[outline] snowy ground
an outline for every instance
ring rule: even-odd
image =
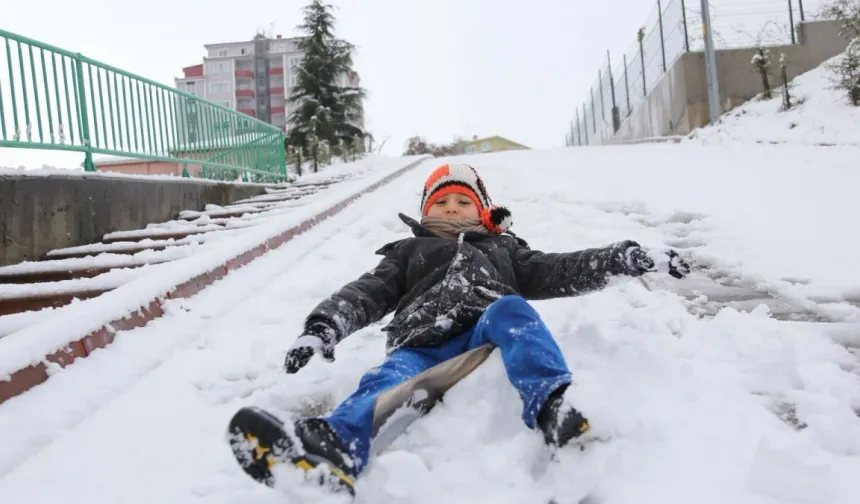
[[[769,143],[778,144],[787,143],[803,145],[849,145],[860,148],[860,107],[852,107],[845,91],[834,88],[831,73],[827,68],[827,64],[840,62],[841,55],[794,79],[789,86],[793,107],[783,111],[782,98],[782,88],[774,90],[773,97],[768,100],[759,97],[746,103],[723,115],[718,124],[698,129],[689,138],[688,142],[709,144],[726,142],[741,143]],[[772,54],[772,64],[777,73],[779,54]]]
[[[647,246],[678,248],[696,264],[694,275],[683,281],[654,276],[644,282],[629,280],[588,296],[534,303],[561,344],[577,381],[573,393],[596,433],[615,437],[582,453],[566,451],[559,462],[547,465],[540,437],[521,425],[519,399],[508,382],[497,354],[449,393],[447,400],[372,463],[359,483],[360,503],[493,502],[577,503],[588,491],[605,504],[687,503],[742,504],[805,503],[849,504],[860,501],[860,387],[858,357],[832,338],[860,347],[860,286],[853,202],[860,175],[856,169],[857,149],[817,147],[647,145],[507,153],[468,157],[482,172],[494,201],[514,211],[514,231],[542,251],[566,251],[632,238]],[[423,181],[438,159],[424,165],[190,299],[171,303],[169,314],[144,328],[119,334],[114,344],[59,372],[45,384],[0,406],[0,495],[31,504],[71,500],[92,503],[300,503],[254,483],[238,467],[223,439],[227,421],[237,408],[254,403],[283,414],[326,410],[353,390],[363,372],[383,359],[384,340],[376,325],[354,334],[338,346],[335,364],[315,360],[295,376],[281,370],[285,350],[300,331],[303,318],[323,296],[377,264],[373,249],[409,234],[395,213],[416,214]]]

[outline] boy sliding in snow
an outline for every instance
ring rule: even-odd
[[[383,330],[387,332],[387,356],[383,363],[363,376],[356,391],[326,417],[302,419],[287,427],[273,415],[254,407],[242,408],[230,421],[231,445],[243,469],[256,480],[273,485],[271,467],[282,460],[307,470],[326,463],[332,479],[353,492],[354,479],[369,462],[375,403],[382,393],[432,367],[485,344],[499,347],[509,380],[523,401],[522,419],[527,427],[541,431],[547,445],[562,447],[589,429],[586,418],[562,397],[572,380],[565,359],[547,327],[527,301],[580,295],[603,288],[611,276],[636,276],[657,270],[655,262],[635,241],[622,241],[608,246],[567,253],[545,253],[529,249],[525,241],[507,232],[512,217],[506,208],[493,206],[481,179],[471,165],[451,164],[438,167],[426,180],[421,204],[422,218],[420,223],[400,213],[401,219],[411,227],[414,237],[387,244],[377,252],[384,257],[376,268],[343,287],[318,305],[307,318],[304,331],[287,353],[286,372],[297,373],[316,352],[333,362],[336,344],[352,333],[395,311],[393,319]],[[690,268],[674,252],[668,251],[669,273],[680,279]]]

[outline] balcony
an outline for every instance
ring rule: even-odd
[[[237,78],[249,78],[253,79],[254,78],[254,74],[253,70],[237,70],[236,69],[235,74]]]
[[[270,106],[269,110],[272,115],[281,114],[285,113],[285,106],[283,105],[280,105],[276,106]]]
[[[273,95],[284,95],[285,89],[282,85],[277,87],[271,87],[270,90],[270,94]]]
[[[270,67],[269,71],[269,75],[283,75],[284,73],[284,68],[282,67]]]
[[[236,97],[252,98],[256,97],[253,89],[237,89],[236,92]]]
[[[238,112],[254,117],[256,116],[256,112],[255,109],[249,108],[240,108],[239,107]]]

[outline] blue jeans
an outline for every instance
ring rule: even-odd
[[[356,391],[344,401],[325,419],[348,448],[359,472],[367,465],[370,454],[372,415],[376,395],[435,365],[486,343],[491,343],[500,349],[508,379],[517,390],[523,403],[522,419],[527,427],[535,428],[537,415],[550,393],[560,386],[571,382],[571,375],[561,351],[537,312],[521,296],[506,296],[497,300],[486,309],[474,327],[439,346],[400,348],[391,353],[382,364],[363,376]]]

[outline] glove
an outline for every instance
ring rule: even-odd
[[[334,362],[335,358],[334,353],[334,348],[337,341],[337,332],[324,322],[314,322],[308,326],[287,352],[285,363],[285,369],[288,374],[293,374],[306,365],[315,353],[320,353],[325,361],[330,362]]]
[[[630,246],[625,252],[628,265],[636,276],[649,272],[666,272],[677,279],[683,278],[690,273],[691,269],[688,263],[683,259],[673,250],[668,250],[664,252],[653,252],[649,253],[638,245]]]

